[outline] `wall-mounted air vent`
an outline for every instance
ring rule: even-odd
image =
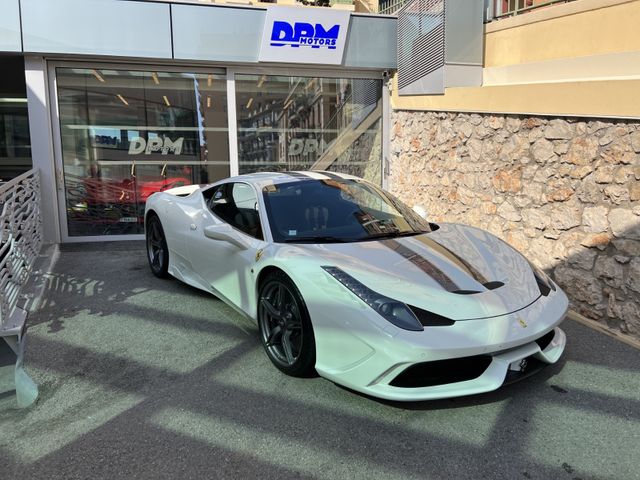
[[[446,87],[478,86],[482,84],[484,10],[483,3],[477,0],[414,0],[405,4],[398,12],[398,89],[400,95],[443,94]]]

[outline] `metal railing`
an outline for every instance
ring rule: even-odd
[[[379,0],[379,7],[378,14],[393,15],[405,4],[407,0]]]
[[[0,186],[0,336],[15,329],[16,325],[11,320],[19,298],[21,290],[28,278],[32,266],[40,251],[42,244],[42,221],[40,207],[40,177],[37,169],[33,169]]]
[[[19,407],[26,407],[34,403],[38,395],[38,387],[24,370],[25,330],[27,312],[19,304],[21,292],[28,280],[33,266],[42,246],[42,222],[40,206],[40,178],[38,169],[33,169],[0,186],[0,346],[3,368],[2,376],[6,375],[7,358],[11,359],[17,403]]]
[[[556,4],[571,2],[576,0],[552,0],[541,2],[537,2],[533,0],[484,0],[485,6],[485,22],[489,22],[497,19],[513,16]],[[379,0],[379,13],[384,14],[395,15],[404,5],[409,0]]]
[[[556,4],[563,3],[567,3],[576,0],[552,0],[541,2],[536,2],[532,0],[509,0],[505,2],[501,0],[494,0],[495,8],[493,16],[496,19],[513,16]]]

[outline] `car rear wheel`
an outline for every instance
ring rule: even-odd
[[[268,357],[276,367],[286,374],[299,377],[314,375],[315,355],[315,342],[313,330],[307,309],[303,299],[297,288],[290,278],[282,272],[273,272],[265,279],[260,288],[259,294],[258,321],[261,340]]]
[[[146,231],[146,238],[147,256],[152,273],[157,277],[162,278],[167,278],[168,274],[169,254],[167,244],[162,226],[160,220],[156,215],[152,215],[148,221]]]

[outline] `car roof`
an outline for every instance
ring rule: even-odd
[[[225,180],[224,183],[233,182],[243,182],[255,185],[258,189],[262,189],[264,186],[277,184],[288,183],[299,181],[339,179],[360,180],[360,178],[352,175],[337,172],[317,171],[291,171],[287,172],[259,172],[231,177]]]

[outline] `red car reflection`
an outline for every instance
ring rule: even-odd
[[[88,222],[93,224],[142,223],[144,214],[144,204],[151,194],[172,188],[192,184],[191,180],[185,177],[166,177],[159,180],[151,180],[143,181],[136,178],[128,178],[121,180],[116,180],[100,178],[82,178],[66,175],[65,180],[67,193],[68,211],[75,221]]]
[[[102,204],[135,203],[144,203],[151,194],[172,188],[192,184],[190,180],[184,177],[171,177],[158,180],[142,181],[134,179],[125,179],[121,181],[92,178],[84,179],[83,183],[86,193],[85,201],[91,205]]]

